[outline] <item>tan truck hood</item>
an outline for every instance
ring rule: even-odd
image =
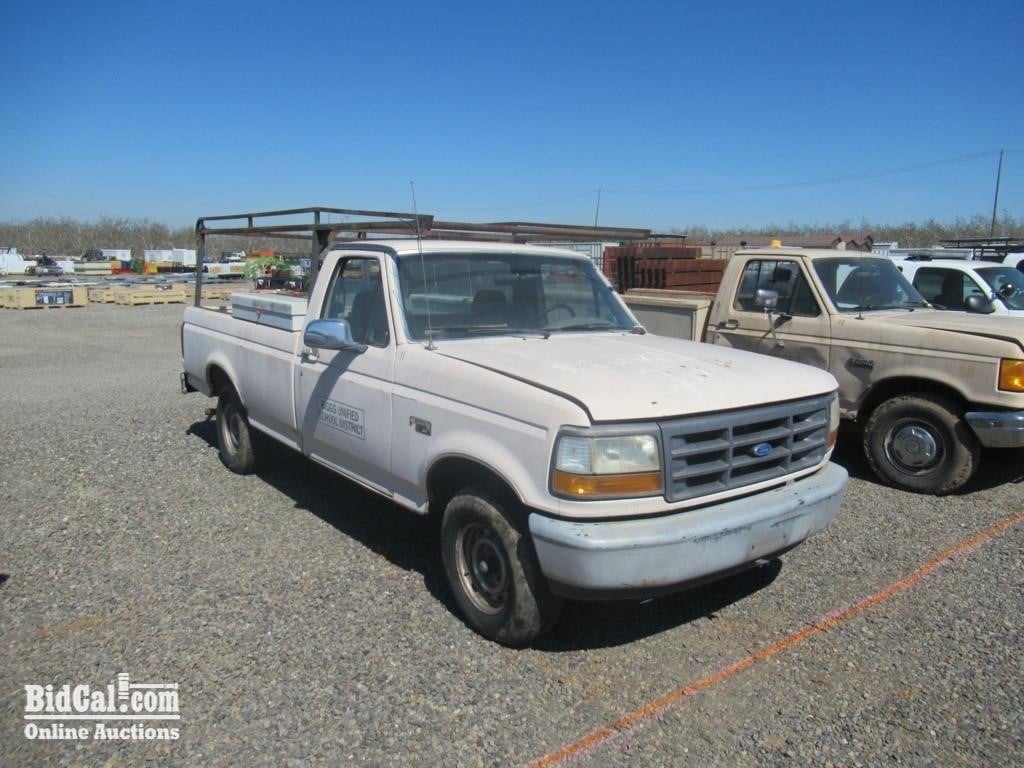
[[[865,320],[875,320],[879,322],[974,336],[981,336],[1009,341],[1024,349],[1024,318],[1007,316],[982,315],[950,311],[927,310],[904,311],[897,313],[868,313],[864,315]]]
[[[578,334],[555,334],[547,339],[502,337],[438,342],[438,354],[485,368],[565,396],[583,406],[595,422],[644,420],[697,413],[706,413],[824,394],[836,388],[835,379],[827,372],[793,362],[712,345],[652,335],[598,333]]]

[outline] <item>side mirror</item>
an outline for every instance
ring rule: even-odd
[[[970,313],[987,314],[992,314],[995,310],[993,303],[980,294],[970,294],[964,301],[965,310]]]
[[[773,310],[777,307],[779,295],[777,291],[769,289],[758,289],[755,294],[755,305],[766,310]]]
[[[316,319],[307,324],[303,337],[303,343],[307,346],[314,349],[343,350],[359,353],[365,352],[367,348],[366,344],[354,342],[349,325],[344,319]]]

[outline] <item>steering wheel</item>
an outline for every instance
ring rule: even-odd
[[[571,307],[566,304],[555,304],[543,310],[538,314],[537,319],[546,323],[547,321],[548,315],[557,310],[563,310],[569,313],[569,317],[575,317],[576,315],[572,307]]]
[[[872,293],[863,298],[859,303],[861,307],[871,307],[886,303],[885,296],[879,293]]]

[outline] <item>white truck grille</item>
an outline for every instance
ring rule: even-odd
[[[832,394],[819,397],[717,414],[682,418],[660,423],[666,473],[666,499],[675,502],[740,488],[787,475],[820,463],[826,452],[829,427],[829,407]]]

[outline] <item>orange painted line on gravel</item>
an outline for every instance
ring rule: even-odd
[[[747,656],[703,679],[675,690],[575,741],[530,763],[528,768],[545,768],[563,763],[631,730],[642,722],[657,716],[680,703],[687,698],[715,685],[757,663],[765,660],[853,617],[899,592],[907,589],[976,547],[1013,526],[1024,522],[1024,513],[1004,520],[980,533],[941,552],[908,576],[853,604],[828,614],[807,627],[787,636],[774,644]]]

